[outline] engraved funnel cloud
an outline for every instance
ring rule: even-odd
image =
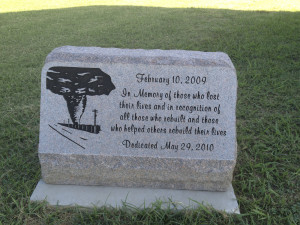
[[[80,120],[85,110],[87,102],[87,95],[91,96],[102,95],[109,95],[111,91],[115,89],[115,87],[111,80],[111,77],[100,69],[98,68],[89,68],[67,67],[51,67],[47,72],[46,88],[55,94],[62,95],[66,101],[70,117],[74,125],[80,124]]]

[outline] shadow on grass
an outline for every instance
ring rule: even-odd
[[[300,12],[260,12],[207,9],[183,9],[119,6],[91,6],[86,7],[0,14],[0,94],[1,104],[0,133],[1,159],[0,164],[1,183],[0,196],[0,217],[5,225],[17,221],[36,220],[42,223],[59,220],[60,216],[64,218],[75,217],[65,212],[51,212],[51,218],[47,217],[48,210],[44,209],[36,210],[27,206],[29,197],[40,175],[37,153],[40,87],[40,72],[47,54],[56,47],[64,45],[156,49],[179,49],[203,51],[225,51],[231,58],[237,70],[239,86],[237,112],[237,130],[239,153],[233,184],[237,193],[242,213],[247,213],[244,217],[244,223],[276,223],[280,224],[297,223],[300,219],[297,192],[297,170],[299,163],[298,149],[300,126],[298,119],[299,105],[299,93],[300,49],[299,44]],[[209,217],[196,212],[192,214],[179,214],[176,221],[186,222],[198,220],[203,221],[233,223],[233,217],[215,213]],[[138,214],[136,220],[146,219],[151,222],[157,220],[172,223],[172,215],[167,215],[155,217],[155,211],[147,214]],[[95,220],[105,215],[111,220],[115,214],[130,221],[130,216],[116,212],[108,215],[95,212]]]

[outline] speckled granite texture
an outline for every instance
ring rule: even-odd
[[[236,161],[237,148],[236,143],[236,123],[235,112],[237,93],[237,82],[235,69],[227,54],[218,52],[212,53],[177,50],[136,50],[109,48],[64,46],[53,50],[47,57],[42,73],[41,92],[41,112],[39,152],[43,180],[49,184],[101,185],[108,186],[159,188],[197,190],[224,191],[230,186]],[[141,75],[148,76],[150,81],[138,79]],[[172,118],[181,118],[176,121]],[[180,76],[180,80],[174,81]]]

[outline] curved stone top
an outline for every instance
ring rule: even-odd
[[[76,61],[78,62],[101,63],[111,63],[134,64],[168,65],[187,66],[215,66],[231,68],[235,71],[235,69],[228,55],[222,52],[205,52],[181,50],[163,50],[157,49],[153,50],[137,49],[102,48],[98,47],[85,47],[63,46],[54,49],[47,57],[45,63],[54,62],[72,62]]]

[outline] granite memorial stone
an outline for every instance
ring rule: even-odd
[[[236,119],[235,114],[237,95],[237,81],[235,69],[229,57],[224,53],[212,53],[177,50],[136,50],[109,48],[64,46],[53,50],[47,57],[41,75],[41,104],[39,152],[43,182],[53,185],[97,185],[109,187],[172,189],[220,191],[227,191],[231,186],[233,172],[236,162],[237,147],[236,142]]]

